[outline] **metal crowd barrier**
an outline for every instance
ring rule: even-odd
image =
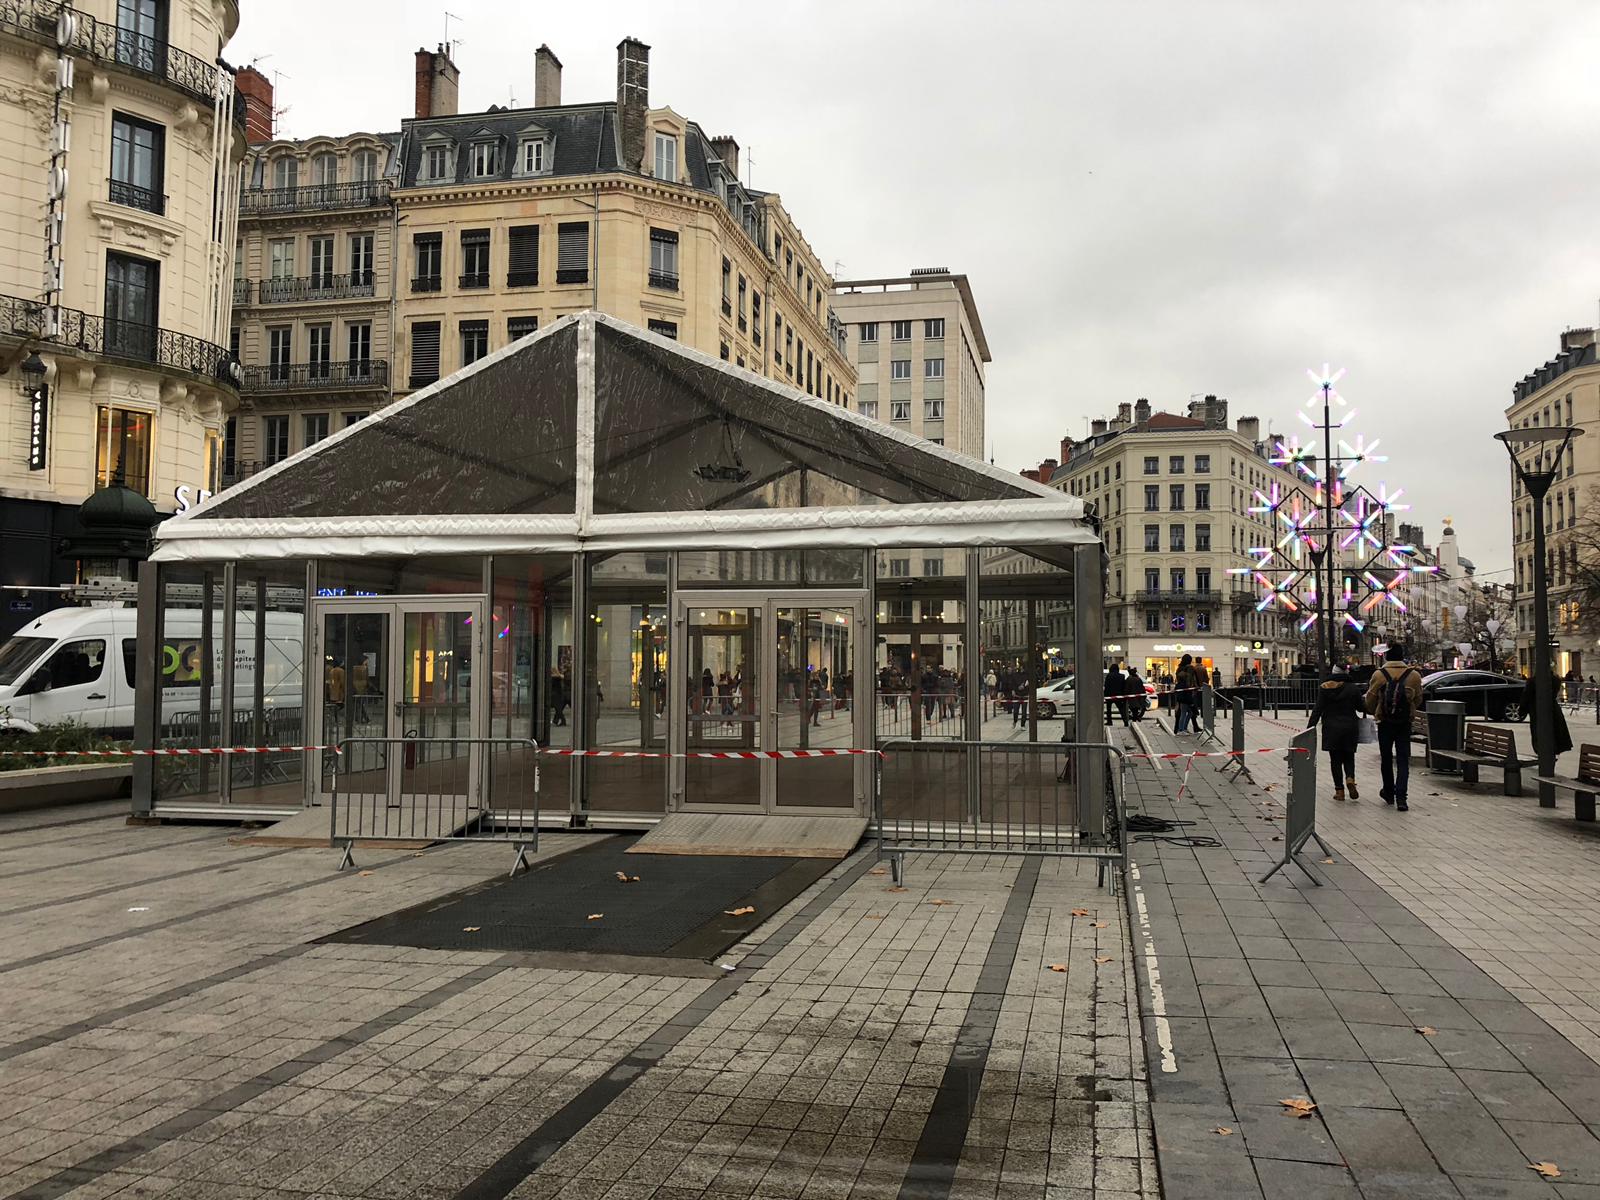
[[[906,853],[1028,854],[1095,859],[1098,883],[1105,885],[1108,865],[1125,859],[1122,813],[1126,759],[1121,749],[1108,743],[1090,743],[891,739],[881,742],[874,783],[873,820],[878,859],[889,858],[896,884],[903,880]],[[1081,820],[1076,781],[1088,754],[1116,761],[1116,771],[1106,770],[1103,819]]]
[[[345,848],[338,869],[354,865],[353,848],[357,842],[396,841],[457,841],[506,843],[516,847],[511,874],[527,864],[527,852],[538,848],[539,786],[538,744],[530,738],[388,738],[362,737],[341,739],[335,761],[330,803],[330,844]],[[390,783],[398,775],[398,788]]]

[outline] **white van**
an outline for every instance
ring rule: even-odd
[[[0,709],[36,726],[71,720],[119,736],[131,736],[134,723],[137,610],[133,608],[68,608],[53,609],[31,622],[0,647]],[[195,609],[170,609],[163,630],[161,703],[163,724],[180,714],[198,714],[200,700],[202,611]],[[303,666],[303,622],[299,613],[267,613],[263,687],[267,706],[299,707]],[[253,701],[256,673],[254,612],[240,611],[236,616],[235,657],[235,711],[249,709]],[[215,713],[221,706],[222,612],[213,613],[211,708]]]

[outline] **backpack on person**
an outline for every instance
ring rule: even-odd
[[[1406,683],[1410,675],[1419,674],[1414,668],[1408,667],[1397,674],[1382,670],[1385,678],[1379,692],[1376,718],[1383,725],[1409,727],[1413,716],[1413,705]]]

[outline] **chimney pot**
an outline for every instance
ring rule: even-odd
[[[1136,402],[1134,408],[1135,424],[1143,424],[1149,420],[1151,413],[1150,401],[1146,398],[1139,398]]]
[[[415,88],[415,116],[419,119],[456,115],[458,107],[459,71],[450,58],[447,47],[442,44],[433,52],[420,47],[415,56],[416,69]]]
[[[647,117],[649,106],[648,70],[650,47],[634,38],[624,38],[617,46],[617,111],[623,169],[642,171],[646,157]]]
[[[736,180],[739,175],[739,157],[740,149],[736,140],[732,136],[724,135],[711,139],[711,144],[715,153]]]
[[[248,65],[238,71],[236,78],[236,88],[244,104],[244,119],[247,142],[251,144],[273,140],[275,134],[275,111],[274,88],[272,82],[254,67]]]
[[[539,108],[556,107],[561,104],[561,84],[562,64],[547,44],[540,44],[535,54],[534,105]]]

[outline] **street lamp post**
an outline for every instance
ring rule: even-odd
[[[1584,431],[1568,426],[1532,426],[1521,429],[1512,429],[1495,435],[1506,447],[1516,474],[1533,500],[1534,559],[1532,569],[1534,588],[1533,678],[1535,691],[1533,715],[1535,747],[1539,776],[1552,777],[1555,765],[1554,734],[1554,699],[1552,688],[1547,590],[1548,586],[1543,502],[1558,475],[1569,443]],[[1554,788],[1548,783],[1539,783],[1539,806],[1555,808]],[[1519,450],[1536,449],[1532,462],[1524,463],[1518,456]]]

